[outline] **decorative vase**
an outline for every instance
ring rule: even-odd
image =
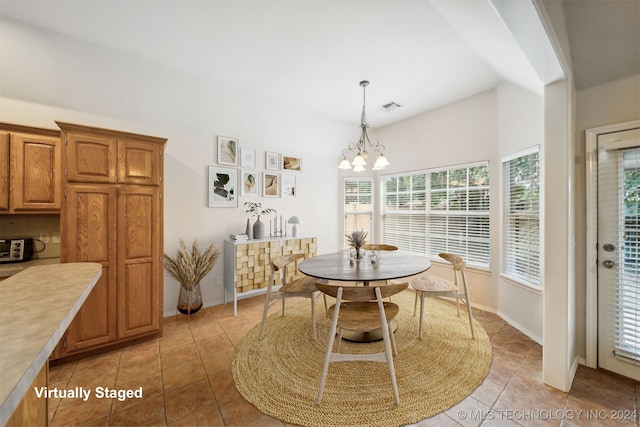
[[[253,238],[256,239],[260,239],[264,238],[264,225],[261,221],[260,219],[260,215],[258,215],[258,217],[256,221],[253,225]]]
[[[355,247],[353,251],[352,250],[350,256],[354,259],[361,259],[365,258],[366,255],[364,250],[363,250],[359,247]]]
[[[189,288],[190,287],[181,284],[178,299],[178,303],[177,308],[180,313],[189,315],[195,313],[201,309],[203,304],[201,290],[199,283]]]
[[[248,239],[253,239],[253,230],[250,224],[250,220],[248,217],[247,220],[245,233],[248,237]]]

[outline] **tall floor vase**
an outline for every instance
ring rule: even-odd
[[[189,287],[190,286],[181,285],[178,300],[177,308],[180,313],[185,314],[189,316],[197,312],[201,309],[203,304],[200,284],[199,283]]]

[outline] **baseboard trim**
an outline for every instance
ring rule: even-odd
[[[498,310],[497,315],[501,317],[504,320],[510,325],[518,330],[533,340],[540,345],[544,344],[543,343],[543,339],[539,336],[517,322],[512,319],[508,316]]]

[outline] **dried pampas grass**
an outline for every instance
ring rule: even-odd
[[[214,268],[220,253],[213,242],[204,253],[200,253],[197,239],[193,242],[190,252],[186,247],[184,241],[180,238],[180,246],[174,259],[165,253],[164,256],[165,264],[164,266],[169,275],[175,279],[187,290],[191,290]]]

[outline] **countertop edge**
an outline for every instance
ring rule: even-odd
[[[87,285],[75,303],[56,329],[54,333],[46,342],[38,354],[26,370],[14,388],[0,405],[0,425],[5,425],[13,414],[38,374],[47,361],[50,355],[75,316],[102,275],[102,265],[95,263],[80,263],[83,264],[94,264],[98,267],[96,273]]]

